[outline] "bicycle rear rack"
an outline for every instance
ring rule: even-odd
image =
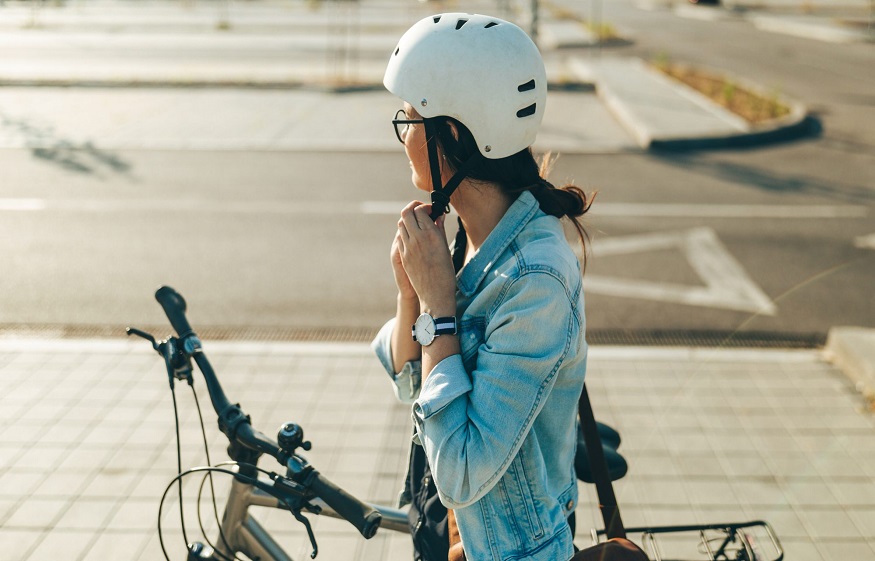
[[[626,535],[638,543],[652,561],[782,561],[784,557],[783,549],[777,536],[769,524],[764,521],[738,523],[626,528]],[[597,544],[605,535],[604,530],[594,530],[592,532],[593,543]],[[640,534],[640,540],[633,539]],[[664,539],[658,540],[661,535]]]

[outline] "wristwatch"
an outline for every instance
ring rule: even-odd
[[[412,328],[412,332],[413,340],[424,346],[429,346],[437,336],[444,335],[453,335],[457,333],[456,321],[456,317],[446,317],[434,318],[427,313],[423,313],[417,319]]]

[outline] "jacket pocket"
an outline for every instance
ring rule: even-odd
[[[532,474],[527,474],[519,453],[511,463],[507,471],[500,481],[500,487],[507,512],[507,519],[513,522],[514,531],[518,534],[519,541],[524,548],[530,548],[537,544],[544,536],[544,529],[537,506],[537,502],[531,491],[532,487],[527,477]]]

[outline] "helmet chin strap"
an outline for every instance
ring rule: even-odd
[[[437,128],[433,117],[424,119],[431,179],[433,188],[431,195],[432,209],[429,217],[434,221],[441,215],[449,212],[450,196],[465,178],[470,171],[483,157],[479,151],[472,155],[456,172],[445,185],[442,185],[442,179],[440,162],[437,151]]]

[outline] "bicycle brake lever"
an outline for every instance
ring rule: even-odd
[[[310,556],[314,560],[318,554],[318,547],[314,533],[308,519],[301,514],[299,510],[292,510],[292,513],[298,521],[302,523],[305,527],[312,546],[313,550]]]
[[[134,335],[144,339],[148,341],[152,344],[154,350],[159,351],[159,346],[154,336],[144,331],[131,327],[126,327],[126,334],[129,336]]]

